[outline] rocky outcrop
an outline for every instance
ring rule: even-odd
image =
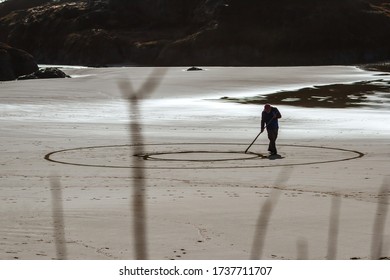
[[[117,64],[140,65],[234,65],[238,66],[340,64],[364,63],[390,59],[390,5],[387,0],[224,0],[136,0],[54,1],[34,0],[37,4],[33,5],[28,0],[9,0],[26,8],[4,10],[0,3],[0,40],[30,52],[40,63],[55,64],[74,64],[100,66]]]
[[[193,66],[189,68],[185,71],[203,71],[203,69],[198,67]]]
[[[18,80],[38,79],[42,79],[61,78],[70,78],[70,76],[66,74],[62,71],[59,69],[55,67],[46,67],[48,68],[43,68],[30,74],[21,76],[18,77]]]
[[[18,76],[29,74],[33,72],[38,70],[38,67],[33,57],[25,51],[11,47],[10,46],[0,42],[0,81],[15,80]]]
[[[222,11],[217,25],[168,44],[160,53],[157,60],[158,64],[169,65],[175,60],[178,64],[251,65],[307,65],[330,64],[351,64],[390,59],[390,5],[381,0],[372,2],[356,0],[302,0],[298,1],[282,0],[274,1],[262,0],[232,0]]]

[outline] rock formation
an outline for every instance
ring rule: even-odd
[[[137,65],[232,65],[238,66],[287,65],[348,64],[382,61],[390,59],[390,4],[388,0],[191,0],[99,0],[89,1],[9,0],[0,5],[0,41],[25,50],[32,54],[39,63],[54,64],[72,64],[101,66],[118,64]]]
[[[31,55],[24,51],[10,46],[6,44],[0,42],[0,81],[14,80],[18,77],[22,75],[26,75],[38,70],[38,67],[34,59]]]
[[[48,67],[46,68],[42,68],[30,74],[21,76],[18,77],[18,80],[38,79],[42,79],[59,78],[70,78],[70,76],[66,74],[62,71],[59,69],[55,67]]]

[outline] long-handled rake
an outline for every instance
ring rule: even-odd
[[[245,155],[250,148],[255,142],[260,135],[261,135],[263,131],[260,131],[253,141],[252,142],[245,151]]]
[[[245,155],[247,152],[250,148],[255,142],[260,135],[261,135],[264,130],[262,132],[261,130],[252,142],[245,151]],[[270,124],[275,117],[276,116],[273,116],[270,121],[266,124],[265,128]]]

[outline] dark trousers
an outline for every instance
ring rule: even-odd
[[[268,136],[269,142],[269,144],[268,151],[273,154],[277,154],[276,144],[276,140],[278,136],[278,128],[274,129],[267,129]]]

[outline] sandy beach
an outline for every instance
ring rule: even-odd
[[[386,73],[371,72],[350,66],[296,67],[208,67],[201,71],[186,71],[185,67],[157,68],[135,67],[88,68],[62,66],[62,70],[73,78],[1,82],[0,87],[0,166],[0,211],[0,260],[48,260],[62,258],[77,260],[89,259],[99,260],[148,258],[154,260],[187,259],[191,260],[300,259],[358,259],[389,258],[390,225],[387,210],[389,190],[390,124],[389,93],[377,91],[359,99],[359,106],[336,108],[329,106],[288,106],[291,92],[307,87],[365,82],[379,83],[388,87],[390,79]],[[247,153],[243,153],[259,132],[262,104],[241,104],[232,100],[275,94],[285,92],[284,102],[275,105],[281,112],[277,157],[267,157],[268,140],[264,132]],[[135,93],[139,99],[131,98]],[[317,100],[327,96],[316,96]]]

